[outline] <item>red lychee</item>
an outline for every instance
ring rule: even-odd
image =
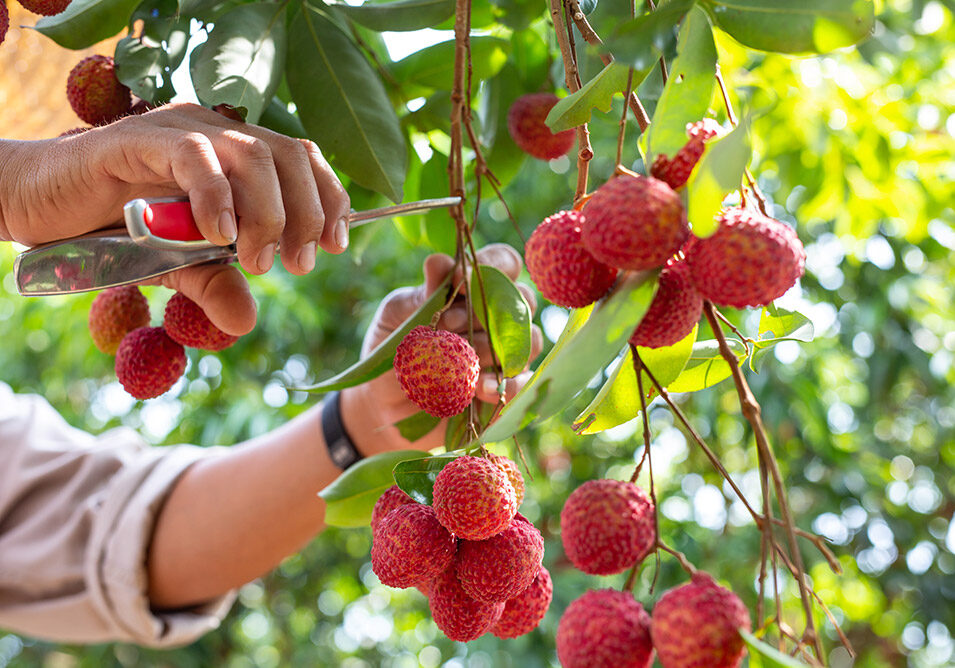
[[[748,611],[739,598],[731,591],[718,585],[709,574],[697,572],[691,582],[665,592],[653,608],[651,630],[653,643],[663,668],[735,668],[740,665],[746,647],[738,629],[750,630],[751,624]]]
[[[443,574],[431,584],[429,603],[433,619],[440,630],[451,640],[466,642],[476,639],[492,628],[500,618],[505,606],[505,602],[495,603],[485,603],[474,600],[465,593],[452,569]]]
[[[116,352],[115,369],[117,378],[126,391],[137,399],[150,399],[161,395],[168,391],[183,374],[186,366],[186,356],[183,346],[172,340],[161,327],[141,327],[130,332],[121,340]]]
[[[804,274],[805,251],[793,228],[779,221],[747,209],[731,208],[718,217],[719,227],[713,235],[704,239],[692,237],[683,249],[692,282],[703,297],[718,305],[740,308],[765,306],[784,294]]]
[[[505,602],[521,593],[535,578],[542,564],[544,545],[543,538],[538,528],[518,513],[505,530],[487,539],[478,541],[460,540],[455,565],[457,577],[466,593],[474,599],[484,602]]]
[[[150,320],[149,306],[146,298],[137,286],[122,286],[107,289],[97,295],[91,304],[88,321],[90,333],[95,345],[100,351],[111,355],[115,354],[120,343],[127,333],[135,329],[147,326]]]
[[[392,485],[381,495],[374,505],[370,522],[370,527],[373,533],[379,522],[393,510],[402,505],[416,503],[415,501],[396,485]]]
[[[439,522],[459,538],[475,541],[487,539],[508,528],[517,511],[516,496],[512,486],[503,470],[484,458],[469,456],[460,456],[447,465],[437,474],[433,488],[433,507]]]
[[[573,564],[582,571],[594,575],[607,575],[621,572],[640,562],[652,549],[656,540],[653,505],[648,493],[629,481],[599,479],[585,482],[569,496],[561,512],[561,535],[565,552]]]
[[[653,348],[670,346],[685,338],[699,321],[702,313],[703,299],[690,280],[688,267],[684,261],[671,259],[660,273],[658,287],[651,304],[630,339],[632,345]]]
[[[50,16],[58,14],[64,11],[72,0],[19,0],[20,4],[29,11],[44,16]]]
[[[516,463],[511,459],[503,455],[488,453],[486,458],[504,471],[515,492],[517,507],[520,507],[524,498],[525,488],[523,477]]]
[[[665,182],[675,190],[685,185],[693,169],[703,154],[706,141],[723,134],[723,128],[718,122],[709,117],[695,123],[687,124],[686,130],[689,140],[671,159],[664,155],[657,155],[651,168],[651,176]]]
[[[543,296],[554,304],[573,308],[587,306],[606,294],[616,279],[617,270],[595,259],[585,247],[582,240],[583,213],[575,211],[560,211],[543,220],[531,235],[525,246],[525,261],[531,278]]]
[[[613,178],[597,189],[584,208],[584,221],[582,227],[583,246],[600,262],[620,269],[635,270],[649,269],[661,266],[680,249],[690,232],[684,208],[678,195],[665,183],[654,178],[623,174]]]
[[[534,157],[543,160],[551,160],[565,155],[572,150],[575,140],[575,132],[572,128],[554,134],[545,123],[547,115],[559,99],[553,93],[530,93],[517,98],[510,107],[507,116],[507,124],[510,135],[519,148]]]
[[[445,330],[437,330],[427,326],[417,326],[406,335],[398,346],[394,358],[394,368],[401,386],[413,403],[434,417],[450,417],[463,411],[470,403],[475,395],[480,366],[478,355],[466,339],[455,333]]]
[[[568,606],[559,622],[556,639],[558,657],[563,668],[649,668],[653,662],[653,649],[650,636],[650,617],[630,593],[607,589],[589,591]]]
[[[527,588],[515,597],[507,601],[503,613],[497,623],[491,630],[494,635],[502,639],[515,638],[530,632],[537,627],[545,615],[553,596],[553,586],[550,574],[546,568],[541,566],[535,578]]]
[[[67,81],[67,97],[74,111],[82,120],[91,125],[99,125],[108,123],[127,114],[131,108],[132,102],[130,89],[120,82],[116,76],[113,57],[103,55],[92,55],[82,60],[70,71]]]
[[[414,503],[399,506],[383,517],[374,530],[371,554],[372,570],[383,584],[394,587],[407,588],[432,580],[451,566],[456,550],[456,540],[436,519],[433,509],[429,506]]]
[[[211,351],[220,351],[234,344],[239,337],[225,333],[212,323],[198,304],[180,292],[176,292],[168,301],[165,309],[163,325],[170,337],[184,346]]]

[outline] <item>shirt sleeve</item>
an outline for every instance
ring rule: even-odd
[[[94,436],[69,426],[42,397],[16,394],[0,382],[0,628],[52,641],[88,643],[122,641],[153,647],[172,647],[187,644],[218,626],[234,600],[234,592],[200,606],[181,611],[157,612],[150,610],[147,594],[146,558],[156,516],[176,481],[193,464],[223,449],[190,446],[150,447],[132,430],[123,427]]]

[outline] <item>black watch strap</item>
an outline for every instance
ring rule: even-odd
[[[346,432],[341,418],[340,397],[339,392],[332,392],[327,395],[324,401],[322,411],[322,425],[325,442],[331,459],[338,468],[345,470],[363,458]]]

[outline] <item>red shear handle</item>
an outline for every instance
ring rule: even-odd
[[[163,239],[179,241],[199,241],[204,239],[197,226],[193,217],[190,203],[186,201],[171,201],[169,202],[150,202],[143,210],[143,222],[154,236]]]

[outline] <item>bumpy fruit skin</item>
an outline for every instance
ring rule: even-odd
[[[99,350],[107,354],[114,355],[122,339],[131,331],[149,325],[150,317],[148,302],[137,286],[123,286],[105,290],[97,295],[91,304],[88,321],[89,330],[94,343]]]
[[[401,387],[412,402],[426,412],[435,417],[450,417],[463,411],[474,398],[480,369],[479,357],[466,339],[453,332],[433,329],[427,326],[417,326],[408,333],[397,347],[394,359],[394,368]]]
[[[781,222],[744,208],[730,208],[718,218],[719,227],[713,235],[704,239],[692,237],[683,250],[691,279],[702,296],[718,305],[739,308],[765,306],[784,294],[804,273],[805,251],[793,228]]]
[[[501,617],[491,630],[494,635],[502,639],[515,638],[530,632],[538,626],[550,605],[553,595],[553,586],[551,577],[547,569],[541,566],[535,578],[527,588],[515,597],[507,601]]]
[[[519,148],[530,155],[541,160],[549,160],[559,158],[572,150],[575,140],[575,132],[571,128],[554,134],[546,124],[545,120],[552,107],[558,102],[557,96],[551,93],[533,93],[521,96],[515,100],[508,111],[507,122],[509,133]]]
[[[662,265],[679,250],[689,235],[689,228],[685,210],[679,196],[665,183],[654,178],[624,174],[615,177],[598,188],[584,208],[584,222],[582,226],[582,238],[584,246],[600,262],[620,269],[633,270],[651,269]]]
[[[475,600],[467,595],[454,573],[454,569],[450,569],[433,582],[430,588],[429,603],[433,619],[440,630],[451,640],[466,642],[476,639],[492,628],[500,618],[505,606],[505,602],[495,603],[486,603]]]
[[[72,0],[20,0],[20,4],[29,11],[44,16],[50,16],[58,14],[64,11]]]
[[[537,575],[541,566],[544,552],[544,542],[540,531],[519,513],[514,518],[507,529],[487,539],[479,541],[462,540],[459,545],[455,565],[457,577],[466,593],[474,599],[484,602],[505,602],[518,595],[528,587]]]
[[[391,485],[379,498],[374,505],[370,522],[370,528],[374,531],[382,519],[395,509],[402,505],[416,503],[415,501],[396,485]]]
[[[568,606],[559,622],[556,639],[558,657],[563,668],[649,668],[653,662],[653,648],[650,635],[650,617],[630,593],[605,589],[589,591]]]
[[[374,531],[371,555],[372,569],[382,583],[392,587],[407,588],[432,580],[450,567],[454,559],[456,548],[455,538],[438,522],[431,507],[421,504],[405,504],[388,513],[377,525]]]
[[[627,481],[600,479],[585,482],[569,496],[561,512],[561,535],[565,552],[573,564],[583,572],[595,575],[608,575],[621,572],[640,562],[652,549],[656,540],[653,504],[648,494],[636,485]]]
[[[583,213],[573,211],[560,211],[548,217],[537,226],[525,245],[525,262],[532,280],[545,298],[557,305],[573,308],[589,305],[607,293],[617,277],[617,270],[595,259],[585,247],[582,240]]]
[[[168,391],[183,374],[186,366],[186,356],[183,346],[173,341],[161,327],[141,327],[130,332],[122,339],[116,351],[115,370],[117,378],[126,391],[137,399],[150,399],[161,395]]]
[[[701,157],[705,149],[705,142],[712,138],[723,135],[723,128],[715,119],[706,118],[700,121],[687,125],[686,130],[689,140],[671,159],[664,155],[658,155],[655,159],[651,168],[651,176],[665,182],[675,190],[685,185],[693,169]]]
[[[165,309],[163,325],[171,338],[184,346],[211,351],[220,351],[234,344],[239,337],[225,333],[213,324],[199,305],[180,292],[176,292],[168,301]]]
[[[517,511],[516,495],[508,477],[502,469],[484,458],[462,455],[446,465],[436,477],[433,489],[433,505],[438,521],[459,538],[475,541],[484,540],[501,532],[508,528]]]
[[[687,337],[702,315],[703,299],[691,281],[686,263],[679,260],[670,260],[660,273],[658,287],[650,306],[629,340],[633,345],[651,348],[658,348],[672,345]]]
[[[99,125],[108,123],[129,113],[132,103],[130,89],[121,83],[116,76],[113,58],[105,55],[94,55],[81,60],[69,73],[67,81],[67,97],[74,111],[82,120],[91,125]]]
[[[489,453],[486,458],[504,471],[515,492],[517,508],[521,506],[525,493],[525,486],[523,477],[516,463],[511,459],[503,455]]]
[[[748,610],[734,593],[718,585],[709,574],[698,572],[689,583],[667,591],[657,602],[652,611],[651,636],[663,668],[735,668],[739,666],[745,651],[744,641],[737,630],[742,629],[749,631],[751,626]]]

